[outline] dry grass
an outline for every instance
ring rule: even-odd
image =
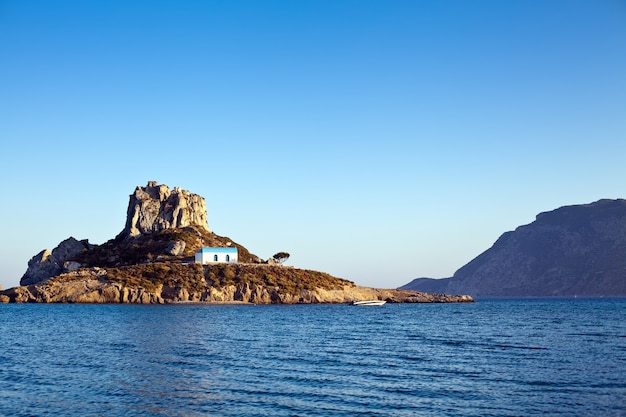
[[[180,262],[191,261],[195,253],[202,247],[237,247],[239,261],[248,263],[259,261],[258,257],[252,254],[244,247],[234,242],[230,238],[220,236],[200,228],[192,227],[177,229],[170,229],[148,235],[142,235],[132,238],[125,239],[120,237],[110,240],[101,245],[94,246],[80,255],[75,260],[86,267],[118,267],[155,262],[176,261]],[[171,255],[166,252],[170,245],[180,241],[185,242],[185,248],[183,254],[176,256]]]
[[[202,266],[198,264],[183,264],[171,262],[157,262],[147,264],[127,266],[116,268],[105,268],[107,275],[107,279],[113,282],[117,282],[127,287],[134,288],[141,287],[152,292],[160,285],[175,287],[185,288],[191,291],[202,291],[206,286]]]
[[[117,237],[101,245],[94,246],[75,259],[85,268],[102,268],[107,274],[101,278],[132,288],[141,287],[151,292],[156,290],[160,285],[186,289],[191,292],[203,291],[212,286],[219,288],[228,285],[248,284],[252,286],[261,286],[278,288],[281,292],[295,294],[302,290],[319,288],[324,289],[340,289],[347,285],[354,286],[352,282],[334,277],[322,272],[265,264],[257,256],[252,254],[244,247],[234,242],[230,238],[217,235],[200,228],[188,227],[179,229],[171,229],[148,235],[142,235],[132,238]],[[240,263],[203,265],[193,263],[193,256],[202,247],[237,247]],[[185,248],[182,254],[174,256],[167,253],[167,249],[173,242],[185,242]],[[75,279],[66,275],[63,279]]]
[[[217,287],[228,285],[237,285],[242,283],[270,287],[277,287],[281,290],[288,293],[295,293],[301,290],[320,288],[329,290],[342,288],[347,285],[354,286],[353,282],[332,276],[323,272],[271,265],[239,264],[223,264],[205,265],[205,277],[208,284]]]

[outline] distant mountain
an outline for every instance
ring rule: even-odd
[[[399,288],[419,291],[468,294],[472,296],[505,296],[509,297],[542,296],[626,296],[626,200],[621,199],[613,200],[604,199],[590,204],[567,206],[537,215],[534,222],[503,234],[492,247],[455,272],[453,278],[439,279],[418,278]]]

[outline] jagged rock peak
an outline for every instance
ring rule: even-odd
[[[138,186],[130,197],[125,228],[121,233],[122,237],[132,237],[144,234],[149,234],[167,229],[187,227],[193,225],[209,230],[207,218],[206,202],[204,198],[198,195],[176,187],[172,190],[166,185],[160,185],[155,181],[149,181],[145,187]]]

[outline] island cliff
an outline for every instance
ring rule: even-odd
[[[531,296],[626,296],[626,200],[621,199],[613,200],[604,199],[590,204],[565,206],[552,211],[538,214],[535,221],[504,234],[486,251],[455,272],[453,278],[439,279],[419,278],[400,288],[421,291],[451,292],[482,296],[526,297]]]
[[[422,293],[414,291],[360,287],[351,282],[322,272],[269,264],[229,238],[212,233],[208,227],[205,198],[186,191],[151,182],[145,187],[138,187],[130,197],[125,227],[115,238],[101,245],[94,245],[85,240],[68,238],[51,251],[43,250],[31,259],[18,287],[0,291],[0,301],[8,302],[79,303],[127,303],[158,304],[184,302],[307,303],[341,303],[369,299],[379,299],[391,302],[472,302],[472,297]],[[203,265],[194,262],[194,255],[201,247],[237,247],[239,263],[218,263]]]
[[[183,228],[187,226],[194,226],[209,231],[205,198],[176,187],[171,192],[167,185],[158,185],[155,181],[151,181],[144,187],[137,187],[134,193],[130,195],[126,225],[120,236],[125,237],[133,237],[143,234],[149,234],[168,229]]]

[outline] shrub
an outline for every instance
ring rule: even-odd
[[[223,275],[225,279],[230,280],[234,279],[236,275],[232,268],[230,266],[226,266],[223,270]]]

